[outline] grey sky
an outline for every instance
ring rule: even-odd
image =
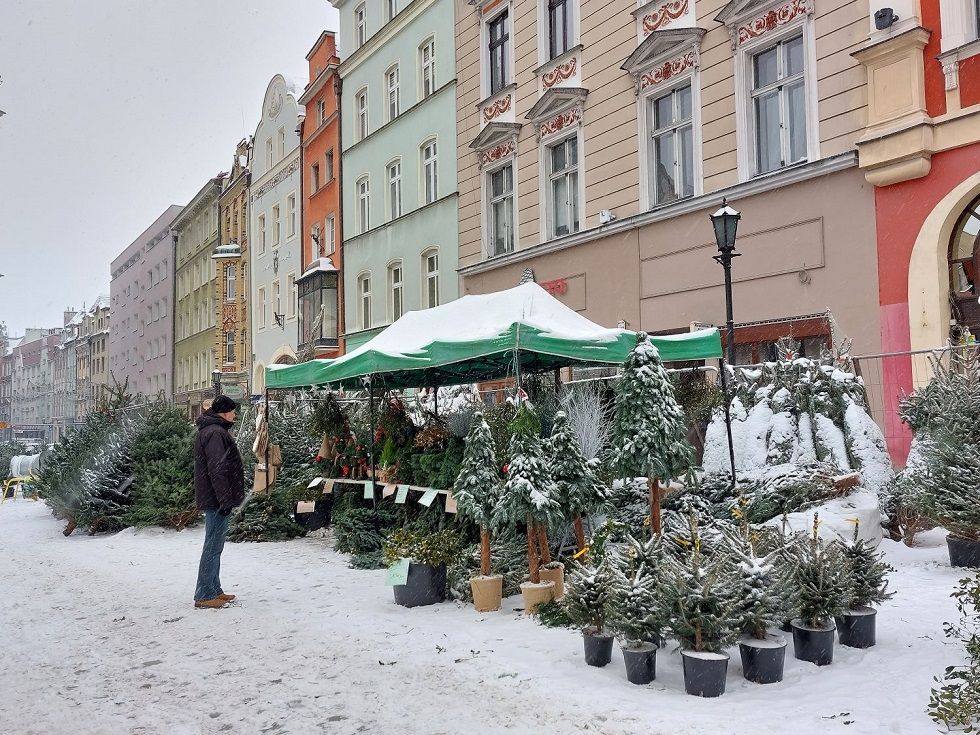
[[[185,204],[213,174],[229,168],[236,142],[256,129],[266,84],[276,72],[307,77],[306,55],[323,29],[338,29],[338,13],[324,0],[9,0],[0,0],[0,106],[7,115],[0,117],[0,274],[0,317],[17,336],[28,326],[58,326],[64,307],[91,304],[98,294],[108,292],[110,262],[171,203]]]

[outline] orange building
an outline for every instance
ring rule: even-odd
[[[340,77],[335,73],[340,62],[337,55],[335,33],[324,31],[308,54],[310,81],[298,103],[307,107],[301,133],[302,201],[303,240],[301,262],[303,274],[296,282],[299,304],[299,352],[301,359],[330,358],[343,354],[343,346],[339,339],[339,326],[342,322],[342,229],[340,163]]]

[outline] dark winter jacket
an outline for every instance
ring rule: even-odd
[[[232,425],[217,415],[206,414],[197,419],[198,431],[195,443],[195,469],[194,478],[196,503],[199,510],[230,509],[242,503],[245,497],[244,482],[244,469],[241,455],[229,431]]]

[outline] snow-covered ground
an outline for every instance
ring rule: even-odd
[[[194,610],[191,601],[202,531],[131,530],[112,536],[66,538],[43,504],[19,500],[0,507],[0,729],[12,735],[260,733],[543,734],[603,733],[609,735],[794,733],[936,733],[924,711],[933,676],[962,659],[962,650],[942,637],[942,622],[955,614],[949,595],[960,574],[949,567],[941,534],[927,534],[923,549],[883,542],[889,561],[899,569],[891,584],[898,594],[879,613],[878,647],[864,651],[838,647],[833,666],[820,668],[794,660],[789,648],[785,682],[761,687],[743,681],[736,653],[729,668],[728,691],[722,699],[704,700],[684,695],[679,655],[661,650],[655,683],[639,688],[626,681],[620,652],[604,670],[584,665],[581,637],[571,631],[547,629],[513,611],[520,598],[508,600],[508,611],[486,614],[452,603],[412,610],[396,607],[380,572],[354,571],[319,538],[279,544],[228,544],[223,561],[223,581],[241,600],[221,611]]]

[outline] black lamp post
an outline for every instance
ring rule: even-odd
[[[727,337],[726,342],[728,365],[735,365],[735,336],[732,299],[731,268],[732,259],[741,255],[735,252],[736,231],[740,213],[727,205],[727,199],[723,199],[722,208],[710,216],[714,230],[719,253],[714,259],[724,268],[727,327]],[[727,368],[723,360],[720,373],[724,397],[724,405],[732,481],[732,489],[736,483],[736,470],[731,427],[730,404],[731,398],[729,394]]]

